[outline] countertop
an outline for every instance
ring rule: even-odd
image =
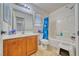
[[[2,36],[2,40],[15,38],[23,37],[28,36],[39,35],[38,33],[28,33],[26,34],[18,34],[8,35],[4,35]]]

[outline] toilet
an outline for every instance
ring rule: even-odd
[[[49,44],[47,39],[41,39],[40,42],[41,42],[41,46],[43,49],[47,49],[48,44]]]

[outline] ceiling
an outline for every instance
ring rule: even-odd
[[[32,5],[38,8],[39,10],[40,8],[40,13],[42,11],[44,13],[50,14],[50,13],[55,11],[57,9],[67,4],[65,3],[33,3]]]

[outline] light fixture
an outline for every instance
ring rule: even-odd
[[[24,7],[27,7],[26,3],[25,5],[24,3]]]
[[[28,6],[29,11],[30,9],[30,7]]]
[[[30,9],[30,7],[26,4],[24,4],[24,7],[28,9],[29,11]]]

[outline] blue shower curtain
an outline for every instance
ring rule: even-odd
[[[48,30],[49,18],[47,17],[44,18],[43,27],[43,39],[49,40],[48,39]]]

